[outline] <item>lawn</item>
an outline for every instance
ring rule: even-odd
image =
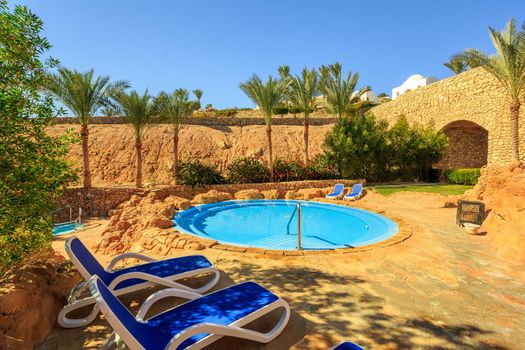
[[[410,192],[420,192],[437,193],[445,195],[459,195],[463,194],[466,190],[470,189],[474,186],[463,185],[441,184],[436,184],[434,185],[406,185],[392,186],[370,187],[375,191],[380,194],[385,195],[390,195],[394,193],[407,191]]]

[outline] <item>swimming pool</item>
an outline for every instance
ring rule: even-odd
[[[53,227],[53,235],[59,235],[71,233],[82,228],[83,224],[77,224],[75,229],[75,224],[73,223],[67,222],[69,223],[54,224]]]
[[[215,240],[221,243],[270,249],[289,250],[297,250],[298,242],[298,204],[301,208],[301,245],[303,249],[316,249],[320,250],[363,246],[385,240],[397,233],[399,229],[396,223],[386,217],[364,210],[345,206],[316,202],[288,200],[248,200],[246,201],[226,201],[192,207],[176,214],[174,218],[174,225],[179,231]]]

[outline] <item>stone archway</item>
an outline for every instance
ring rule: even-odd
[[[449,145],[444,157],[435,167],[441,169],[470,168],[479,168],[487,164],[488,156],[488,131],[481,126],[473,122],[465,120],[458,120],[445,125],[442,129],[449,139]]]

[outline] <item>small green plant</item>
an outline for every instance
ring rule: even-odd
[[[232,117],[236,115],[238,111],[238,109],[229,108],[231,109],[227,109],[217,110],[213,111],[213,115],[216,117]]]
[[[470,185],[475,185],[477,182],[480,175],[480,168],[464,168],[462,169],[457,169],[449,170],[445,171],[445,176],[448,182],[453,184]]]
[[[201,186],[224,183],[224,180],[222,176],[217,170],[217,165],[206,165],[202,163],[197,160],[191,160],[189,161],[179,163],[179,167],[176,179],[177,184],[186,185],[194,188],[198,186]]]
[[[306,168],[300,162],[292,161],[286,161],[278,159],[274,163],[274,181],[278,182],[287,181],[301,181],[307,179],[307,173]]]
[[[229,183],[262,183],[268,181],[269,177],[269,171],[267,167],[261,163],[258,159],[249,157],[243,158],[238,158],[234,160],[231,164],[227,166],[226,171],[226,177]]]

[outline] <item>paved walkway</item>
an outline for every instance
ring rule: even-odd
[[[405,193],[387,197],[371,194],[363,199],[362,205],[386,208],[386,214],[402,218],[412,224],[415,234],[406,241],[391,247],[356,254],[276,258],[213,250],[201,251],[224,272],[219,287],[248,280],[255,280],[288,300],[293,311],[291,322],[283,334],[270,344],[264,345],[227,339],[218,342],[210,349],[326,349],[344,339],[350,339],[370,349],[522,349],[525,342],[525,273],[523,267],[494,257],[488,247],[486,236],[470,236],[454,224],[455,210],[440,208],[444,199],[436,195]],[[58,327],[39,349],[94,349],[99,347],[109,332],[107,322],[98,319],[91,327],[78,330],[63,330]],[[95,241],[103,226],[82,233],[85,239]],[[134,308],[145,297],[146,293],[124,300]],[[57,241],[55,245],[60,252],[63,242]],[[258,327],[268,326],[266,321]],[[180,255],[189,253],[181,250]]]

